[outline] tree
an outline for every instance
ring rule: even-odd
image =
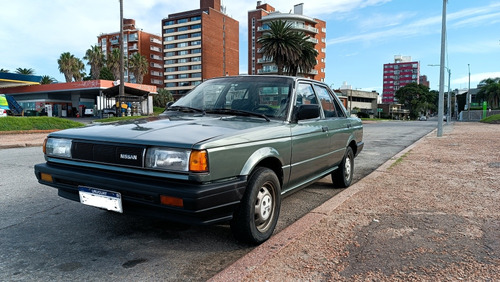
[[[414,119],[418,117],[421,113],[426,113],[431,106],[434,102],[435,92],[430,92],[428,87],[424,85],[415,83],[410,83],[397,90],[394,97],[410,111],[410,117]]]
[[[93,80],[99,79],[100,73],[105,63],[105,58],[101,48],[99,46],[95,45],[96,46],[91,46],[86,52],[85,57],[84,55],[83,59],[88,61],[88,63],[87,63],[90,67],[90,75]]]
[[[148,72],[148,62],[146,58],[139,53],[134,53],[130,59],[128,61],[128,70],[134,75],[136,79],[136,83],[141,84],[143,83],[143,79],[144,75]]]
[[[299,55],[296,61],[290,61],[287,66],[288,70],[288,74],[291,75],[297,76],[300,71],[304,73],[309,73],[316,66],[317,62],[316,58],[318,55],[318,51],[314,48],[314,44],[309,41],[309,36],[303,35],[299,43],[300,51]]]
[[[56,79],[53,78],[47,75],[43,75],[45,76],[42,76],[42,78],[40,82],[40,84],[51,84],[56,82]]]
[[[83,61],[78,58],[74,58],[72,73],[72,74],[74,81],[82,81],[84,76],[86,75],[84,71],[85,70],[85,66],[83,62]]]
[[[167,89],[161,88],[157,90],[158,94],[153,96],[153,106],[158,107],[166,107],[166,104],[169,102],[174,100],[172,95]]]
[[[109,54],[106,65],[112,73],[114,78],[113,80],[119,80],[120,76],[120,49],[116,48],[112,50],[113,51]]]
[[[30,69],[24,68],[17,68],[15,73],[19,74],[28,75],[32,75],[36,72],[33,69],[29,68]]]
[[[263,34],[263,36],[258,39],[258,43],[262,45],[262,51],[264,56],[273,59],[277,66],[278,75],[283,75],[285,66],[297,61],[301,53],[301,49],[300,42],[303,37],[301,33],[296,32],[292,30],[292,24],[281,20],[268,23],[270,29]]]
[[[73,77],[74,66],[76,58],[71,54],[68,52],[66,52],[61,54],[60,58],[58,59],[59,71],[64,74],[66,83],[67,82],[71,82]]]
[[[108,67],[104,66],[101,70],[100,74],[99,79],[108,80],[114,80],[113,74],[112,73]]]
[[[3,69],[0,69],[0,73],[9,73],[9,70],[5,69],[1,68]]]
[[[484,101],[487,101],[490,106],[490,107],[495,109],[499,107],[500,93],[500,78],[487,78],[489,79],[482,80],[479,85],[479,90],[476,97]]]

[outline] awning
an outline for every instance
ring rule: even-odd
[[[19,74],[13,73],[6,73],[0,72],[0,88],[14,87],[18,86],[29,85],[38,85],[42,79],[42,76],[28,75]]]

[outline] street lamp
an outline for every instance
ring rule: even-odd
[[[451,71],[448,67],[444,66],[448,73],[448,82],[447,105],[447,122],[448,124],[451,118]],[[441,65],[435,64],[430,64],[427,66],[439,66]]]

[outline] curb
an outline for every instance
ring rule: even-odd
[[[292,244],[305,235],[310,228],[333,213],[340,205],[365,188],[365,180],[376,178],[388,171],[391,165],[425,139],[436,132],[436,128],[395,155],[371,173],[354,184],[336,195],[295,222],[277,234],[273,236],[267,241],[260,245],[214,276],[207,281],[227,281],[242,280],[255,269],[266,264],[268,259],[285,249],[288,245]]]

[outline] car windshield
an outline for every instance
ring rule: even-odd
[[[227,77],[212,79],[201,84],[186,95],[170,106],[167,110],[184,110],[189,109],[194,112],[240,115],[260,117],[272,119],[285,119],[292,90],[293,79],[284,77],[249,76],[247,77]]]

